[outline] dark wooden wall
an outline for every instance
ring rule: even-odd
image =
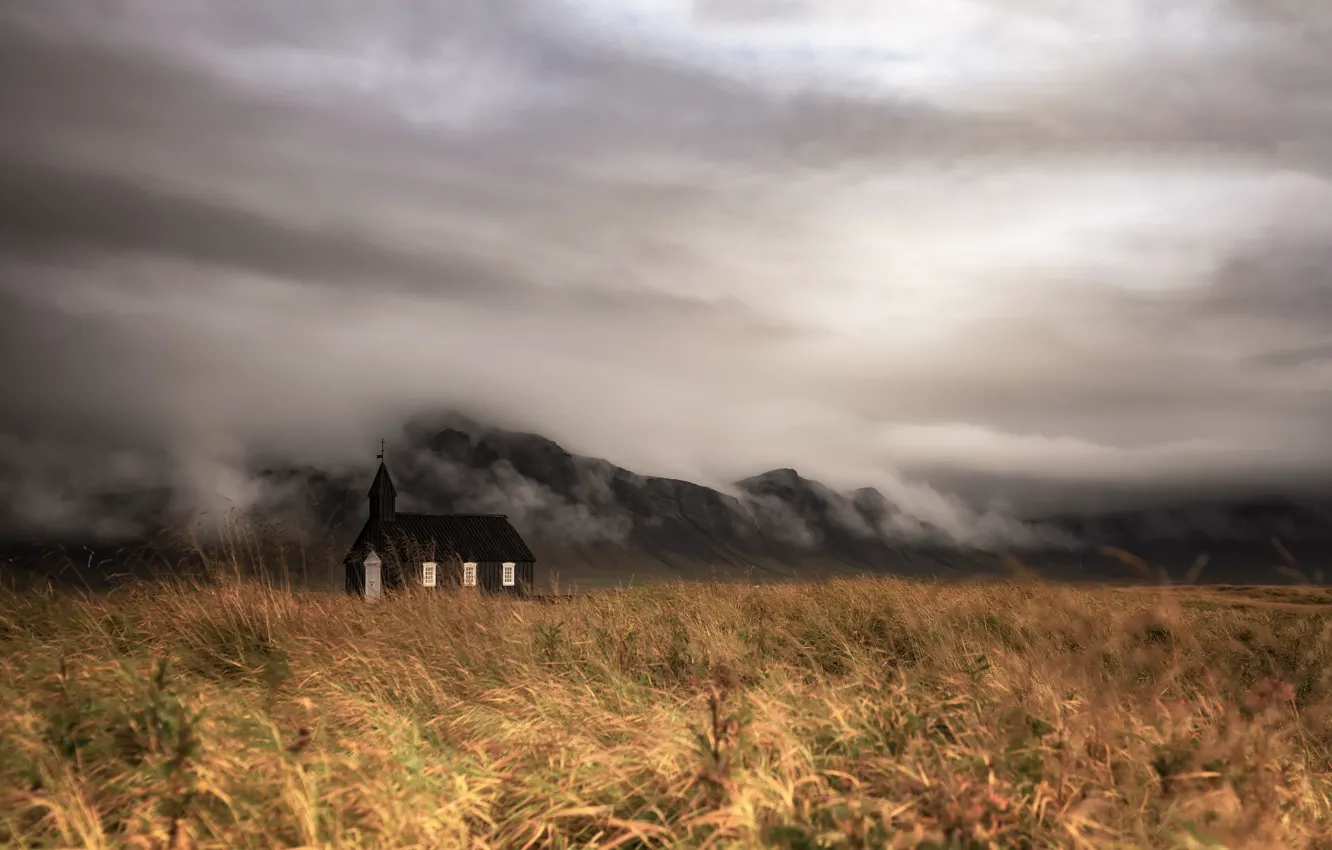
[[[477,562],[477,587],[484,592],[492,594],[505,594],[519,596],[527,596],[533,594],[534,582],[534,562],[515,562],[515,585],[511,587],[502,586],[502,562]]]
[[[347,593],[357,595],[364,595],[364,566],[362,560],[358,557],[349,556],[344,560],[345,578],[345,589]]]
[[[515,562],[515,586],[505,587],[502,583],[503,562],[477,562],[477,589],[484,593],[525,597],[533,595],[535,586],[535,571],[534,562]],[[416,562],[400,563],[398,557],[383,557],[382,581],[385,592],[406,587],[422,589],[422,565]],[[462,563],[456,560],[439,560],[437,569],[436,588],[457,588],[461,585]],[[358,557],[349,557],[345,562],[346,592],[361,595],[364,591],[364,565]]]

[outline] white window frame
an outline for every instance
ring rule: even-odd
[[[424,587],[436,587],[437,583],[437,562],[423,562],[422,577],[422,583]]]
[[[462,568],[462,583],[464,587],[475,587],[477,584],[477,563],[473,562],[464,562]]]
[[[516,564],[513,562],[504,562],[502,565],[502,586],[509,587],[515,586],[516,582]]]

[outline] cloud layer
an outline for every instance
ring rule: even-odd
[[[213,508],[247,498],[242,468],[255,452],[328,465],[364,461],[380,436],[420,412],[453,407],[640,471],[716,484],[786,465],[845,489],[874,484],[889,494],[927,486],[1024,505],[1083,496],[1317,487],[1332,469],[1332,15],[1305,4],[1189,1],[1165,13],[1143,0],[1094,9],[1023,1],[896,4],[890,20],[870,2],[589,2],[119,2],[114,13],[68,0],[0,10],[0,121],[0,223],[4,497],[14,514],[43,526],[90,521],[85,495],[135,482],[179,489],[194,506]]]

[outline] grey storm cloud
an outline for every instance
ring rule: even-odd
[[[1099,489],[1273,488],[1328,478],[1332,457],[1332,14],[1308,4],[1186,1],[1165,14],[1144,0],[1055,12],[1047,3],[960,1],[948,15],[927,3],[862,3],[638,2],[120,2],[111,10],[63,0],[0,10],[0,332],[4,498],[38,526],[77,523],[84,495],[136,482],[181,489],[202,508],[263,500],[242,470],[255,454],[323,464],[358,464],[379,436],[420,412],[456,407],[638,471],[717,484],[787,465],[842,489],[873,485],[906,506],[950,502],[933,488],[1027,501]]]

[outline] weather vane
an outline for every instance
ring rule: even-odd
[[[377,459],[384,460],[385,445],[385,441],[381,437],[381,452],[377,455]]]

